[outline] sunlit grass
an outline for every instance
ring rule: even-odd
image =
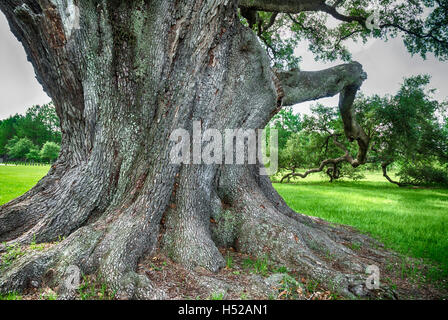
[[[0,165],[0,205],[4,204],[25,193],[30,189],[49,171],[50,167],[48,166],[15,166],[7,165],[9,166]]]
[[[389,247],[405,254],[419,258],[426,258],[439,263],[448,270],[448,189],[422,189],[400,188],[383,180],[380,174],[367,174],[367,180],[354,182],[350,181],[341,181],[330,183],[318,175],[311,180],[304,180],[298,181],[294,184],[273,184],[286,201],[295,211],[309,215],[319,217],[331,222],[353,226],[362,231],[369,234],[385,243]]]

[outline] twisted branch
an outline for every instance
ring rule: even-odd
[[[345,152],[344,156],[333,159],[327,159],[322,162],[319,168],[311,169],[303,174],[297,173],[292,173],[284,177],[281,181],[292,176],[298,176],[304,178],[310,174],[323,171],[325,167],[332,164],[336,165],[342,162],[348,162],[355,168],[367,162],[367,155],[370,142],[370,138],[356,120],[356,116],[353,105],[356,95],[363,82],[367,77],[360,64],[356,62],[351,63],[338,66],[328,69],[315,72],[291,71],[278,73],[279,78],[284,92],[283,105],[287,106],[303,102],[332,96],[340,92],[339,109],[343,122],[345,135],[350,142],[356,141],[359,148],[356,158],[352,157],[346,147],[337,140],[337,136],[333,134],[333,139],[336,146]]]

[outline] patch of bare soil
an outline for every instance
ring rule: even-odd
[[[197,269],[193,271],[188,271],[162,254],[157,253],[142,260],[138,266],[138,273],[147,276],[155,286],[166,293],[166,299],[173,300],[268,300],[272,299],[285,300],[338,300],[347,298],[339,295],[331,289],[293,270],[289,270],[285,267],[273,264],[265,258],[258,258],[239,253],[232,249],[228,250],[222,249],[221,252],[226,259],[228,265],[218,273],[212,273],[204,269]],[[448,298],[447,279],[443,279],[436,282],[429,280],[429,272],[434,270],[434,266],[428,265],[417,259],[406,258],[381,248],[376,248],[373,252],[364,246],[354,247],[353,243],[344,243],[353,250],[357,250],[361,256],[370,256],[376,252],[387,252],[387,260],[382,257],[371,257],[377,261],[383,261],[379,266],[381,273],[381,286],[379,290],[373,291],[367,299],[388,299],[397,300],[418,299],[431,300]],[[86,300],[114,300],[114,293],[106,287],[98,276],[88,276],[82,278],[82,282],[75,299]],[[56,288],[31,288],[20,298],[24,300],[52,300],[57,299]]]
[[[174,263],[164,255],[157,254],[142,261],[139,266],[139,273],[147,275],[154,284],[168,293],[167,299],[211,299],[219,300],[223,299],[236,300],[244,299],[255,300],[279,299],[298,300],[331,300],[346,299],[325,286],[294,271],[281,266],[276,266],[263,259],[252,257],[230,250],[221,249],[221,253],[227,260],[227,267],[216,274],[200,269],[189,271]],[[405,263],[399,255],[392,254],[389,259],[379,266],[381,273],[381,286],[379,290],[372,291],[368,299],[391,299],[396,300],[419,299],[446,299],[448,295],[446,288],[446,280],[436,283],[431,283],[426,279],[425,274],[432,266],[425,265],[419,260],[407,258]],[[417,268],[410,272],[411,268]]]

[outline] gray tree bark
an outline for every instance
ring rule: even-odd
[[[344,65],[318,73],[289,72],[280,74],[271,69],[268,57],[253,32],[241,24],[237,15],[238,2],[225,0],[182,1],[28,0],[6,0],[0,2],[0,9],[5,13],[12,31],[23,45],[42,85],[54,102],[61,121],[63,143],[60,156],[46,177],[26,194],[0,208],[0,242],[23,245],[31,242],[50,243],[66,237],[46,251],[25,255],[0,275],[0,292],[23,291],[34,281],[41,283],[50,273],[60,280],[68,266],[77,265],[86,274],[101,273],[119,298],[163,298],[163,292],[152,284],[147,277],[136,273],[139,260],[159,249],[189,269],[200,267],[217,272],[225,263],[217,247],[233,246],[239,251],[255,255],[269,254],[271,259],[325,281],[331,278],[343,295],[366,294],[362,276],[367,260],[341,243],[349,240],[368,241],[360,235],[293,212],[275,191],[268,178],[260,176],[255,166],[176,165],[170,164],[169,155],[172,145],[168,136],[177,128],[191,129],[194,121],[201,121],[203,130],[233,128],[253,129],[264,128],[273,115],[283,106],[341,93],[341,108],[348,137],[362,145],[364,136],[354,118],[351,108],[354,97],[365,76],[359,63]],[[76,6],[80,7],[80,29],[71,29],[73,16],[67,14]],[[234,227],[223,232],[223,212],[230,212],[235,222]],[[329,254],[337,258],[332,261],[325,258]],[[218,225],[209,223],[213,217]]]

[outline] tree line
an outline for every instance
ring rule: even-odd
[[[59,154],[61,141],[61,133],[59,119],[56,113],[53,103],[41,105],[36,105],[28,109],[25,115],[21,115],[17,114],[6,119],[0,121],[0,158],[6,161],[52,162],[56,160]]]
[[[279,166],[281,170],[280,182],[290,181],[294,177],[305,178],[314,173],[325,173],[331,182],[341,178],[359,179],[364,176],[361,167],[382,171],[384,177],[390,182],[399,186],[416,185],[448,185],[448,129],[447,102],[440,102],[433,98],[434,89],[428,89],[430,77],[425,74],[405,79],[397,93],[393,95],[381,96],[366,96],[360,93],[355,101],[356,119],[367,135],[370,142],[367,163],[359,167],[351,165],[350,160],[354,158],[359,150],[344,134],[344,125],[337,108],[328,107],[318,104],[313,107],[310,115],[293,114],[292,109],[284,109],[272,119],[269,127],[279,129]],[[392,167],[398,178],[392,178],[389,172]]]

